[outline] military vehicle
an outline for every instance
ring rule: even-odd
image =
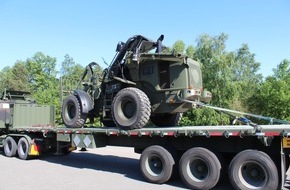
[[[28,92],[7,90],[5,89],[0,100],[0,145],[2,144],[3,138],[5,138],[4,149],[4,154],[10,157],[17,155],[22,159],[27,159],[30,155],[34,155],[33,151],[28,155],[28,147],[31,147],[31,144],[34,144],[34,140],[32,143],[32,138],[36,138],[38,136],[33,134],[29,136],[23,134],[21,135],[14,134],[13,138],[12,136],[7,137],[6,134],[15,130],[17,131],[21,128],[29,126],[32,127],[55,126],[55,107],[47,105],[39,105],[31,98],[31,94]]]
[[[31,99],[31,95],[29,92],[21,91],[4,90],[4,91],[0,100],[1,105],[0,110],[0,128],[5,128],[11,126],[24,126],[41,125],[45,125],[49,124],[53,126],[55,123],[55,116],[54,111],[55,107],[46,105],[38,105],[35,100]],[[36,117],[34,116],[39,114],[38,113],[43,113]],[[14,117],[17,115],[19,117]]]
[[[200,64],[184,55],[176,53],[164,53],[162,43],[164,36],[160,36],[157,41],[153,41],[141,35],[136,35],[130,38],[125,42],[118,42],[116,50],[116,54],[109,67],[105,69],[102,76],[97,76],[93,69],[94,62],[89,64],[83,74],[76,90],[64,100],[62,107],[62,118],[65,125],[70,128],[82,128],[88,117],[91,121],[96,117],[100,117],[103,124],[110,127],[117,126],[123,129],[136,129],[141,128],[146,125],[149,119],[157,126],[173,126],[177,125],[181,118],[183,112],[193,108],[193,104],[182,100],[187,100],[199,102],[208,102],[211,98],[211,93],[207,91],[203,90],[201,69]],[[82,83],[84,89],[78,89]],[[88,83],[83,81],[89,77]]]

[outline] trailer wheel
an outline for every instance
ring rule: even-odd
[[[235,189],[248,190],[272,190],[278,188],[278,172],[276,167],[274,163],[268,155],[263,152],[254,150],[246,150],[241,152],[234,157],[230,164],[229,169],[229,176],[231,184],[233,185]]]
[[[87,119],[87,114],[82,113],[80,103],[77,97],[73,95],[69,95],[64,101],[62,107],[62,114],[61,112],[62,119],[65,125],[69,128],[82,128]]]
[[[5,156],[9,157],[13,157],[16,156],[17,149],[17,145],[16,141],[11,137],[9,136],[4,140],[3,149],[4,147],[4,152]]]
[[[173,170],[173,167],[175,163],[173,158],[171,154],[164,148],[163,147],[154,145],[147,148],[142,152],[140,160],[140,166],[142,175],[144,176],[146,180],[150,182],[155,183],[161,184],[166,182],[171,178]]]
[[[25,160],[29,159],[29,155],[28,155],[30,148],[30,146],[26,138],[24,137],[20,138],[20,139],[18,143],[18,150],[17,150],[19,158],[23,160]]]
[[[114,121],[115,122],[117,126],[119,126],[124,129],[139,129],[145,126],[147,123],[149,119],[151,112],[151,107],[150,102],[146,94],[140,90],[136,88],[128,87],[130,88],[125,88],[122,90],[118,92],[113,101],[112,106],[112,114]]]
[[[182,113],[177,113],[171,114],[167,113],[163,113],[161,114],[157,114],[151,115],[151,117],[150,118],[153,124],[160,127],[173,126],[177,126],[180,121],[182,117]]]
[[[199,147],[190,149],[183,154],[179,163],[179,170],[181,178],[188,187],[192,189],[205,190],[213,188],[218,182],[220,178],[221,164],[216,155],[210,151],[204,148]]]

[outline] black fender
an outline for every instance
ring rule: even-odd
[[[82,108],[82,113],[88,114],[94,107],[94,105],[93,101],[88,93],[82,90],[75,90],[74,93],[75,96],[77,96],[80,102],[81,110]]]

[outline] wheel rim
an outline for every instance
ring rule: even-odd
[[[163,163],[160,157],[156,155],[151,155],[153,156],[150,156],[146,159],[145,164],[146,169],[150,175],[155,176],[157,176],[161,174],[163,170]]]
[[[75,103],[69,102],[71,103],[68,103],[66,111],[66,117],[71,120],[72,119],[76,116],[76,108],[74,104]]]
[[[121,114],[122,119],[129,119],[133,117],[136,112],[136,107],[134,103],[131,99],[128,98],[124,99],[121,103],[121,105],[119,109]]]
[[[243,183],[244,183],[247,188],[252,188],[252,189],[264,187],[267,181],[268,177],[267,173],[263,166],[260,164],[256,162],[247,162],[242,165],[241,166],[239,170],[239,177]]]
[[[3,148],[5,148],[5,152],[8,153],[10,153],[12,150],[12,146],[13,146],[11,141],[9,140],[6,141],[6,146]]]
[[[22,155],[26,154],[26,153],[28,149],[28,148],[25,142],[23,141],[22,140],[20,145],[19,149],[20,147],[20,152]]]
[[[207,164],[203,159],[197,158],[188,162],[186,166],[186,171],[189,177],[194,181],[201,182],[205,180],[208,177],[209,173],[209,168]]]

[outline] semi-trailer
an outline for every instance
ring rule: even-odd
[[[161,184],[167,182],[176,172],[190,189],[213,189],[222,177],[227,176],[235,189],[280,189],[284,186],[286,169],[289,167],[290,125],[286,123],[282,124],[260,125],[251,123],[240,125],[212,126],[177,126],[165,127],[147,126],[140,129],[125,130],[117,127],[102,127],[86,125],[81,128],[68,128],[63,125],[55,126],[55,110],[54,106],[39,105],[28,98],[27,93],[21,92],[5,92],[0,104],[0,143],[3,148],[4,156],[13,157],[17,156],[21,159],[25,160],[43,155],[47,152],[54,152],[58,154],[68,154],[78,148],[88,149],[109,146],[133,147],[137,153],[141,153],[140,162],[140,170],[145,179],[149,182]]]

